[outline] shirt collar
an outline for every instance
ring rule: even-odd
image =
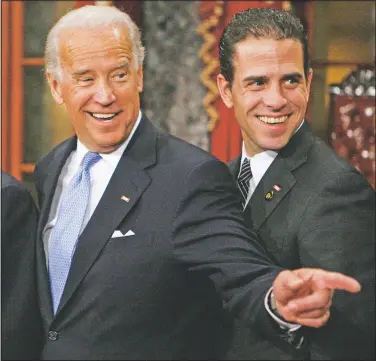
[[[250,158],[246,153],[245,144],[243,140],[242,147],[242,154],[241,159],[240,170],[242,165],[245,158],[248,158],[250,161],[252,176],[257,184],[278,154],[278,152],[270,150],[267,150],[257,154]],[[294,133],[295,134],[302,126],[304,122],[304,118],[301,123]],[[239,175],[240,171],[239,169]]]
[[[99,153],[104,161],[108,162],[112,167],[116,167],[123,153],[128,145],[140,123],[142,118],[142,114],[140,109],[136,122],[133,127],[131,132],[127,138],[117,149],[110,153]],[[88,148],[77,138],[77,146],[76,153],[77,158],[79,165],[87,152],[89,152]]]
[[[241,164],[243,164],[244,159],[247,158],[250,160],[250,165],[252,173],[252,178],[257,185],[261,179],[278,154],[277,152],[270,150],[265,151],[257,154],[252,157],[247,156],[244,143],[243,144]],[[240,168],[241,170],[241,165]],[[240,170],[239,173],[240,175]]]

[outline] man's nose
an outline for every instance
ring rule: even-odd
[[[111,86],[105,82],[99,82],[95,91],[94,98],[95,101],[103,105],[108,105],[112,103],[116,100],[113,90]]]
[[[282,89],[278,86],[273,86],[266,90],[265,91],[263,99],[264,100],[264,104],[270,108],[275,109],[280,109],[284,107],[287,103],[287,100],[284,94]]]

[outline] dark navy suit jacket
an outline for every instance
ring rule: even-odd
[[[69,139],[56,147],[36,165],[35,175],[41,210],[38,234],[37,260],[39,294],[46,336],[43,359],[211,359],[223,356],[228,340],[228,321],[223,311],[227,309],[261,330],[277,342],[281,341],[276,325],[264,308],[264,298],[276,275],[281,269],[273,264],[264,251],[256,234],[244,226],[240,197],[227,166],[205,151],[158,130],[144,117],[125,151],[97,207],[78,241],[66,285],[57,314],[53,317],[42,234],[49,212],[59,174],[69,155],[76,146],[76,137]],[[124,234],[131,230],[135,235],[111,238],[116,229]]]

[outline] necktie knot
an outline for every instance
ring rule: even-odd
[[[250,180],[252,177],[252,173],[250,164],[250,160],[247,158],[245,158],[242,164],[240,173],[238,179],[238,186],[241,192],[243,199],[243,208],[245,204],[245,203],[247,199],[249,190]]]
[[[89,170],[94,164],[100,160],[101,156],[97,153],[91,152],[87,152],[84,157],[81,163],[82,168],[85,170]]]

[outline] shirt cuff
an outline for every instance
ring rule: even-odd
[[[283,320],[279,317],[272,311],[270,307],[271,301],[271,293],[273,289],[273,287],[271,287],[268,291],[265,297],[264,304],[265,307],[267,311],[274,320],[278,323],[281,328],[286,330],[286,329],[290,332],[296,331],[297,330],[301,328],[301,325],[287,322],[288,321]]]

